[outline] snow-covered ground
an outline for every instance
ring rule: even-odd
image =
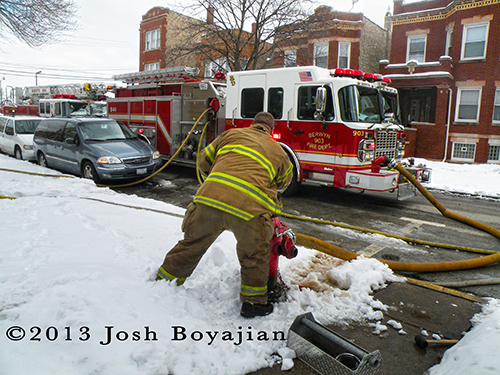
[[[180,287],[164,282],[152,282],[165,254],[181,237],[180,225],[183,209],[158,201],[120,194],[84,179],[45,177],[0,170],[0,195],[17,199],[0,199],[0,369],[1,375],[104,374],[136,375],[243,374],[281,362],[284,370],[294,365],[284,339],[295,316],[311,311],[320,323],[358,321],[367,320],[376,329],[396,329],[405,332],[398,322],[387,321],[384,316],[385,306],[373,298],[372,291],[399,279],[386,266],[375,260],[362,258],[340,264],[305,248],[299,248],[299,257],[292,260],[280,259],[280,267],[284,280],[290,287],[286,303],[276,304],[274,313],[266,317],[247,320],[239,316],[239,268],[235,252],[235,241],[231,233],[224,233],[209,250],[192,276]],[[497,352],[500,339],[500,300],[491,300],[473,320],[474,327],[461,341],[446,352],[441,364],[431,369],[431,375],[458,374],[500,374],[500,358]],[[500,165],[460,165],[417,160],[433,168],[431,187],[465,193],[500,197]],[[60,173],[0,155],[0,168],[56,175]],[[327,280],[317,287],[319,278]]]

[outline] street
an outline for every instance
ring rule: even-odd
[[[393,194],[361,193],[351,190],[344,190],[303,184],[297,196],[283,198],[284,212],[291,215],[325,220],[440,244],[445,244],[494,251],[498,251],[500,240],[477,229],[445,217],[421,195],[399,202]],[[405,262],[445,262],[473,258],[486,255],[471,252],[467,252],[422,245],[416,245],[376,234],[285,218],[281,219],[292,228],[294,232],[310,235],[350,251],[381,259]],[[195,171],[191,169],[177,166],[169,166],[166,170],[151,180],[139,185],[115,190],[125,193],[163,201],[185,208],[191,201],[198,187]],[[436,191],[430,192],[447,210],[497,228],[500,226],[500,200],[477,198]],[[418,273],[397,272],[401,275],[436,283],[496,278],[500,271],[500,265],[494,264],[483,268],[448,272]],[[475,294],[484,297],[500,298],[500,292],[495,285],[462,287],[458,290]]]

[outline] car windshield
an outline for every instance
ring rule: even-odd
[[[81,123],[79,126],[80,132],[82,136],[84,141],[97,141],[101,142],[110,141],[118,141],[132,139],[137,139],[136,135],[129,129],[125,126],[115,121],[110,120],[110,121],[89,122]]]
[[[26,120],[17,120],[15,121],[15,125],[16,133],[19,134],[34,134],[36,128],[41,119],[28,119]]]

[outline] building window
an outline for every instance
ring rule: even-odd
[[[488,158],[488,162],[494,162],[499,163],[500,161],[500,145],[490,145],[489,147]]]
[[[349,68],[350,66],[350,55],[351,43],[347,42],[339,42],[338,63],[338,68]]]
[[[328,67],[328,42],[324,42],[326,43],[318,43],[314,45],[314,65],[319,67],[326,68]]]
[[[500,124],[500,88],[497,88],[496,91],[494,103],[493,116],[493,123]]]
[[[488,34],[489,23],[484,24],[478,24],[464,25],[463,33],[462,46],[461,60],[474,59],[481,59],[486,57],[487,34]]]
[[[407,61],[415,60],[420,63],[425,62],[425,57],[426,43],[427,35],[418,35],[416,36],[409,36],[407,43]]]
[[[460,122],[478,122],[479,116],[481,93],[481,88],[459,88],[458,95],[456,115],[455,121]]]
[[[148,51],[161,48],[160,47],[160,29],[156,29],[151,31],[146,32],[145,37],[146,40],[145,51]]]
[[[453,142],[452,159],[452,160],[467,161],[474,161],[475,156],[476,144],[474,143],[463,143]]]
[[[205,78],[213,78],[214,76],[217,72],[221,71],[225,73],[229,72],[230,70],[229,64],[226,58],[220,58],[210,61],[206,61],[205,64],[205,69],[204,74]]]
[[[284,67],[294,67],[297,65],[296,62],[296,50],[285,50],[284,55]]]
[[[144,71],[160,70],[160,63],[158,62],[155,63],[147,64],[144,65]]]
[[[451,29],[447,31],[446,36],[445,56],[451,56],[452,38],[453,34],[453,30]]]

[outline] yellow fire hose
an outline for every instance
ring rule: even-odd
[[[99,187],[105,187],[116,188],[127,187],[142,183],[150,179],[165,169],[175,158],[180,152],[183,148],[189,138],[205,114],[211,110],[213,110],[212,107],[208,107],[198,118],[188,134],[183,142],[178,149],[162,167],[154,173],[143,179],[126,184],[116,185],[111,185],[95,184]],[[205,131],[206,125],[203,131]]]
[[[487,256],[467,260],[444,262],[414,263],[410,262],[401,262],[378,259],[383,263],[387,264],[391,269],[396,271],[419,272],[436,272],[460,270],[476,268],[492,264],[500,261],[500,251]],[[409,180],[422,194],[430,202],[445,216],[457,221],[459,221],[489,233],[500,239],[500,230],[479,222],[451,212],[443,206],[400,164],[397,164],[393,167]],[[358,254],[341,248],[318,239],[304,234],[296,233],[297,245],[317,250],[329,255],[345,260],[351,260],[356,258]]]

